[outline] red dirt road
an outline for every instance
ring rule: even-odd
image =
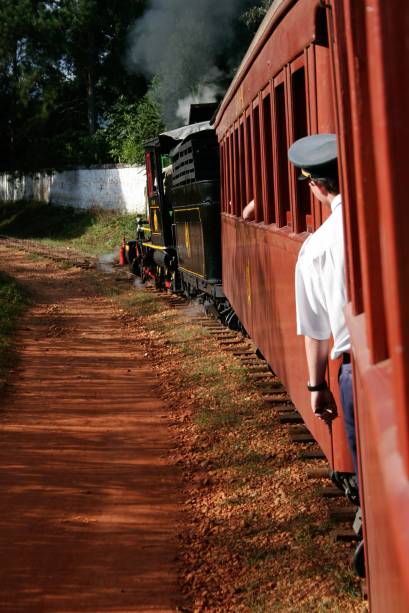
[[[18,337],[20,360],[12,376],[8,392],[0,401],[0,541],[1,557],[0,580],[0,608],[1,612],[128,613],[146,611],[164,612],[175,611],[179,600],[176,565],[178,524],[181,520],[180,501],[181,481],[171,457],[174,442],[170,433],[165,404],[158,397],[157,384],[139,349],[119,320],[109,300],[95,295],[90,284],[92,277],[74,269],[64,271],[49,264],[29,261],[27,257],[0,246],[0,269],[14,275],[35,294],[35,304],[24,318]]]

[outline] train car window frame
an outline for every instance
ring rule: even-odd
[[[229,214],[231,213],[230,205],[229,188],[229,176],[228,153],[228,147],[227,136],[224,140],[224,168],[225,202],[225,212]]]
[[[233,172],[234,174],[233,155],[233,146],[231,132],[229,129],[228,134],[228,156],[229,164],[228,168],[229,186],[229,213],[233,215],[235,214],[234,203],[234,177]]]
[[[226,192],[227,198],[227,212],[232,215],[232,204],[231,181],[231,177],[230,154],[230,137],[228,132],[226,135],[226,184],[227,188]]]
[[[290,141],[293,142],[311,133],[310,120],[308,106],[308,79],[305,52],[289,64],[289,83],[288,94],[289,98],[288,102],[290,135]],[[312,211],[311,194],[306,182],[301,182],[297,179],[299,171],[291,164],[290,173],[292,200],[292,217],[294,225],[294,231],[297,233],[314,230]]]
[[[252,163],[253,165],[251,146],[251,109],[248,109],[245,113],[244,131],[245,141],[245,152],[246,184],[246,204],[250,202],[253,198],[253,170]]]
[[[224,144],[222,141],[219,145],[220,149],[219,163],[220,167],[220,204],[221,212],[225,212],[226,209],[225,204],[225,199],[224,176]]]
[[[242,205],[241,189],[240,174],[239,149],[239,131],[238,122],[235,122],[232,130],[233,146],[234,175],[235,193],[234,210],[234,214],[241,217],[243,208]]]
[[[309,133],[314,134],[319,132],[318,117],[317,80],[317,49],[323,49],[313,43],[304,51],[307,88],[306,94],[307,96],[307,104],[309,123]],[[324,222],[323,205],[310,193],[311,209],[311,225],[308,220],[307,218],[307,230],[313,232]],[[328,54],[329,49],[327,48]]]
[[[245,116],[241,115],[239,122],[239,168],[240,180],[241,206],[241,210],[243,211],[247,203],[246,182],[246,168],[245,145]]]
[[[274,197],[274,158],[273,154],[274,144],[273,121],[273,107],[272,102],[273,94],[271,81],[268,86],[261,93],[260,111],[261,139],[262,163],[262,187],[264,214],[264,222],[269,225],[275,222],[276,218],[275,214]]]
[[[286,70],[284,69],[273,78],[274,106],[274,162],[276,223],[278,228],[292,227],[291,208],[290,177],[290,169],[287,155],[289,143],[288,132],[287,95]],[[283,206],[283,196],[287,198],[286,207]],[[280,96],[278,100],[278,92]]]
[[[262,164],[261,137],[260,134],[260,111],[259,96],[253,102],[251,116],[251,138],[252,146],[251,150],[252,158],[253,195],[255,212],[255,222],[260,223],[264,221],[263,208],[262,172],[261,168]]]

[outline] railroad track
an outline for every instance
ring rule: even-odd
[[[210,316],[197,316],[192,319],[207,329],[212,337],[218,341],[221,349],[226,352],[230,352],[234,357],[238,358],[247,371],[250,381],[261,391],[264,402],[270,406],[273,414],[281,424],[287,425],[290,442],[295,445],[302,444],[309,446],[299,452],[300,460],[310,462],[306,472],[307,478],[315,481],[317,494],[326,500],[330,518],[336,526],[333,536],[336,541],[357,541],[357,536],[351,527],[357,507],[341,505],[335,501],[345,501],[343,492],[332,485],[330,465],[321,463],[326,458],[304,423],[302,417],[293,404],[285,388],[279,378],[272,372],[267,363],[257,352],[255,347],[251,340],[245,337],[239,332],[234,332],[228,329],[218,320]]]
[[[11,248],[16,248],[25,252],[47,258],[57,262],[67,262],[84,269],[93,269],[97,267],[98,262],[98,258],[84,255],[69,249],[61,250],[54,247],[50,247],[34,241],[23,239],[18,239],[2,235],[0,235],[0,243]]]

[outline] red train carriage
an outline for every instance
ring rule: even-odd
[[[294,269],[300,247],[308,232],[318,227],[327,214],[320,203],[311,199],[307,185],[296,180],[296,171],[288,164],[287,149],[294,140],[311,133],[335,131],[335,110],[331,54],[329,46],[326,11],[318,0],[277,0],[272,6],[223,101],[215,122],[221,149],[222,205],[223,283],[225,293],[246,329],[274,370],[284,382],[294,403],[335,470],[342,472],[352,472],[352,465],[341,418],[334,421],[332,436],[327,426],[313,416],[310,407],[310,396],[306,388],[308,378],[303,339],[296,336],[294,282]],[[245,222],[241,216],[244,206],[253,199],[255,203],[255,222]],[[332,364],[330,375],[331,389],[338,394],[337,378],[338,364]]]
[[[347,311],[353,349],[356,405],[360,456],[360,473],[363,490],[365,540],[371,613],[409,611],[409,376],[409,327],[407,321],[409,310],[409,260],[408,256],[409,212],[406,180],[409,161],[409,8],[406,0],[332,0],[329,13],[330,26],[333,30],[337,90],[338,126],[343,174],[350,304]]]
[[[293,400],[334,468],[344,472],[352,469],[344,434],[341,410],[331,433],[312,416],[305,386],[307,371],[302,340],[295,335],[294,266],[306,232],[315,230],[326,216],[319,203],[310,199],[287,162],[287,147],[295,140],[307,134],[337,131],[340,143],[340,166],[345,207],[349,294],[348,319],[352,340],[357,420],[361,463],[360,469],[363,498],[370,611],[401,613],[409,611],[409,448],[408,425],[409,365],[406,357],[409,347],[409,327],[404,325],[409,299],[407,286],[409,262],[405,250],[409,227],[405,179],[407,171],[409,132],[409,83],[400,77],[409,74],[409,12],[406,1],[357,0],[275,0],[243,62],[216,116],[216,127],[221,148],[223,276],[224,291],[253,339],[286,385]],[[255,222],[245,222],[241,216],[245,204],[255,199]],[[330,365],[330,386],[336,395],[337,363]]]

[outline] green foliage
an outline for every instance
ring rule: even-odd
[[[127,96],[128,101],[138,100],[146,91],[146,80],[140,75],[130,75],[124,65],[129,27],[145,8],[146,0],[133,0],[126,3],[118,0],[0,0],[0,137],[2,144],[0,152],[0,169],[33,169],[71,164],[93,164],[111,161],[105,140],[97,128],[104,126],[106,114],[120,95]]]
[[[163,130],[163,125],[158,105],[149,91],[139,102],[131,103],[127,102],[126,97],[121,97],[108,115],[108,126],[105,132],[110,154],[114,161],[121,163],[129,163],[144,164],[144,154],[143,143],[158,134]]]
[[[252,33],[255,33],[258,27],[265,16],[272,3],[272,0],[262,0],[249,8],[241,15],[240,19],[247,27]]]

